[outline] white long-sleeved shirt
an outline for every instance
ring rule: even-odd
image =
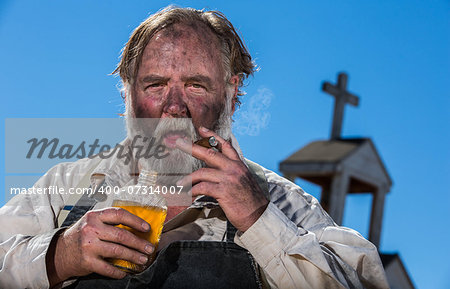
[[[244,233],[238,232],[235,237],[235,242],[249,251],[260,267],[263,277],[270,287],[277,288],[388,288],[384,271],[376,247],[354,230],[338,226],[333,221],[321,207],[317,200],[303,191],[300,187],[268,170],[261,167],[267,181],[269,205],[259,219]],[[75,198],[69,194],[28,194],[16,196],[0,209],[0,288],[49,288],[45,259],[48,247],[54,235],[58,230],[58,216],[64,214],[63,208],[68,205],[74,205]],[[122,187],[132,182],[130,164],[126,165],[122,159],[113,157],[108,159],[83,159],[73,163],[61,163],[49,170],[33,187],[38,188],[48,188],[53,185],[64,189],[83,187],[86,179],[92,184],[98,181],[98,176],[103,176],[108,185],[114,187]],[[195,203],[166,224],[161,239],[159,249],[171,242],[178,240],[219,241],[224,239],[226,228],[226,217],[218,205],[201,206]],[[94,209],[103,208],[107,202],[96,204]],[[236,140],[232,143],[240,153]]]

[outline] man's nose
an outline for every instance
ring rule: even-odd
[[[183,90],[179,88],[175,87],[173,87],[169,92],[167,98],[163,111],[164,112],[163,117],[185,118],[188,117],[188,112],[186,104],[184,100],[185,99],[185,95]]]

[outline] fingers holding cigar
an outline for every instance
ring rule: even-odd
[[[239,155],[229,142],[225,140],[214,132],[203,127],[199,127],[199,133],[202,138],[192,144],[186,143],[186,141],[180,138],[176,142],[178,148],[186,152],[191,154],[198,159],[205,161],[209,165],[217,166],[224,161],[223,157],[233,160],[240,160]],[[210,150],[211,147],[215,152],[215,153]]]
[[[205,138],[209,138],[209,142],[213,142],[214,140],[219,144],[215,145],[219,152],[220,152],[229,158],[233,160],[240,160],[239,156],[235,149],[232,147],[231,143],[215,133],[215,132],[204,127],[200,127],[199,130],[200,135]],[[213,137],[215,139],[210,139]]]
[[[194,142],[194,144],[196,144],[206,148],[213,148],[219,151],[220,151],[219,147],[219,143],[215,137],[213,136],[209,136],[211,137],[204,137],[201,139]]]

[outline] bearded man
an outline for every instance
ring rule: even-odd
[[[2,288],[41,288],[59,285],[81,288],[148,288],[388,288],[376,247],[352,230],[337,226],[315,199],[296,185],[268,170],[244,158],[231,131],[232,116],[238,104],[244,79],[253,73],[255,68],[250,55],[230,22],[219,12],[169,7],[151,16],[136,28],[125,47],[116,71],[122,79],[129,138],[122,144],[134,148],[133,138],[148,130],[171,154],[165,159],[148,161],[136,158],[129,164],[122,158],[89,158],[57,165],[36,183],[35,187],[63,186],[70,187],[106,186],[123,187],[136,182],[135,172],[148,168],[164,173],[181,167],[192,172],[176,183],[190,185],[194,203],[169,206],[156,260],[148,268],[148,256],[156,251],[154,245],[132,233],[113,225],[121,224],[142,232],[153,230],[147,222],[123,209],[104,206],[105,202],[83,196],[75,201],[64,195],[39,196],[46,206],[35,207],[37,196],[17,196],[1,209],[1,261],[0,284]],[[112,265],[108,258],[119,258],[142,266],[143,273],[127,274]],[[218,143],[218,151],[191,143],[205,137],[214,137]],[[156,128],[135,121],[158,118]]]

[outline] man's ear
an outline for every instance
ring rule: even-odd
[[[232,114],[234,114],[236,108],[237,96],[238,92],[239,84],[240,79],[238,75],[235,75],[230,78],[229,84],[233,85],[234,91],[233,89],[232,106]]]

